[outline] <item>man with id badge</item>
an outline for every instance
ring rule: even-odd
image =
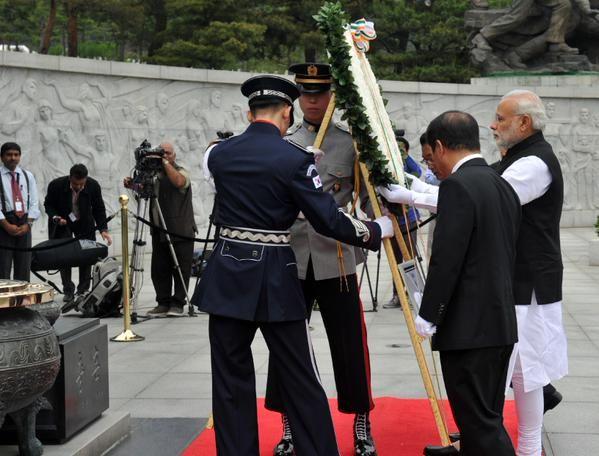
[[[11,269],[13,269],[13,279],[29,281],[30,276],[31,252],[11,249],[27,249],[31,247],[31,224],[39,217],[37,185],[32,173],[23,169],[19,165],[21,157],[21,149],[19,145],[13,142],[5,142],[0,149],[0,156],[2,163],[0,170],[0,197],[1,201],[0,214],[0,279],[11,279]]]
[[[96,240],[95,233],[96,229],[100,231],[100,235],[107,244],[111,246],[112,240],[107,225],[106,211],[100,185],[96,180],[88,176],[88,170],[84,164],[76,164],[71,167],[69,175],[57,178],[49,183],[44,205],[48,218],[48,231],[50,239],[71,238],[73,235],[81,239]],[[75,300],[75,286],[71,279],[71,268],[59,270],[64,291],[64,300],[66,304]],[[80,266],[79,271],[79,282],[77,286],[77,295],[83,295],[88,291],[91,283],[91,266]]]

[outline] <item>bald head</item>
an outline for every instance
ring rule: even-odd
[[[160,143],[160,147],[165,151],[165,157],[163,157],[169,161],[169,162],[174,163],[176,158],[176,155],[174,147],[172,143],[170,142],[165,142],[167,141]]]

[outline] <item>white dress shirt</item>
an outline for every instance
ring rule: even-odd
[[[20,187],[24,206],[24,210],[27,214],[28,219],[36,220],[40,217],[38,194],[36,181],[32,173],[23,169],[18,165],[14,172],[16,173],[18,183]],[[12,179],[11,172],[6,166],[2,165],[0,169],[1,185],[3,186],[6,212],[14,211],[12,189]],[[2,205],[0,205],[0,220],[4,220],[5,216],[2,210]],[[24,177],[26,172],[29,183],[27,186],[27,179]]]

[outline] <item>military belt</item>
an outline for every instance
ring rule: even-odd
[[[289,231],[262,230],[240,227],[221,227],[220,232],[220,237],[231,241],[236,242],[254,245],[281,246],[289,246],[290,236]]]

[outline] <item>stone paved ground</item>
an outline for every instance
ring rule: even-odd
[[[111,410],[123,410],[138,418],[208,417],[211,409],[210,361],[206,314],[195,318],[162,319],[147,321],[134,326],[134,331],[147,339],[143,342],[126,344],[109,342],[110,392]],[[555,384],[564,396],[564,402],[555,410],[546,415],[545,423],[547,452],[556,456],[585,456],[596,454],[599,443],[599,268],[588,266],[588,241],[594,237],[593,229],[563,229],[562,236],[565,266],[564,320],[569,338],[570,375]],[[373,392],[375,396],[425,397],[424,389],[400,310],[379,308],[379,312],[365,313],[371,355]],[[323,382],[329,396],[335,396],[334,382],[326,337],[319,313],[314,312],[312,338]],[[258,395],[264,396],[267,370],[267,349],[259,332],[253,345]],[[387,302],[391,293],[391,283],[384,256],[379,291],[379,303]],[[142,295],[140,313],[144,313],[153,306],[153,295],[150,280],[147,276]],[[109,337],[121,332],[121,321],[107,318]],[[362,286],[365,308],[372,306],[367,287]],[[370,270],[374,273],[376,258],[374,254],[369,260]]]

